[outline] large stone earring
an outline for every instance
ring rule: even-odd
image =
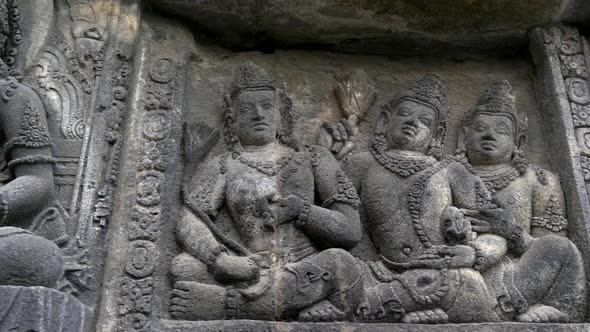
[[[438,160],[442,160],[444,158],[445,154],[444,149],[443,149],[435,144],[434,144],[430,146],[426,153],[426,155],[431,156]]]
[[[437,128],[434,139],[431,142],[426,154],[433,157],[438,160],[442,160],[445,155],[444,146],[444,142],[446,137],[445,125],[443,121],[443,125]]]
[[[526,157],[526,154],[520,149],[516,149],[514,153],[514,156],[512,160],[512,164],[513,166],[521,175],[525,173],[528,167],[528,161]]]
[[[380,151],[384,151],[386,148],[387,144],[387,140],[385,134],[385,129],[388,121],[385,114],[382,113],[379,118],[374,132],[374,141],[373,143],[374,147]]]

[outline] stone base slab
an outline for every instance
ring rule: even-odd
[[[590,323],[578,324],[541,324],[519,323],[495,323],[461,324],[428,325],[412,324],[370,324],[348,323],[296,323],[270,322],[247,320],[215,321],[202,321],[194,322],[184,321],[162,320],[156,330],[162,332],[227,332],[231,331],[250,332],[415,332],[515,332],[585,332],[590,331]]]
[[[92,317],[92,310],[79,302],[76,298],[71,295],[52,289],[39,287],[0,286],[0,331],[24,331],[47,332],[73,332],[90,331],[90,325]]]

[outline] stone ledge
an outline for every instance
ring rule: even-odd
[[[91,325],[92,310],[78,301],[74,296],[52,289],[40,287],[0,286],[0,331],[40,331],[63,332],[79,332],[91,330]]]
[[[539,324],[517,323],[490,323],[468,324],[425,325],[415,324],[371,324],[349,323],[297,323],[271,322],[247,320],[215,321],[198,321],[194,322],[184,321],[162,320],[157,330],[163,332],[187,332],[191,331],[210,332],[220,332],[224,331],[241,332],[337,332],[345,331],[350,332],[413,332],[456,332],[460,331],[471,332],[556,332],[583,332],[590,331],[590,323],[578,324]]]

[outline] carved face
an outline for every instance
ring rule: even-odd
[[[466,150],[469,161],[474,165],[495,165],[499,164],[510,163],[513,154],[516,147],[514,137],[514,124],[511,118],[507,116],[499,114],[492,115],[492,114],[479,113],[474,118],[469,127],[463,128]]]
[[[434,137],[434,133],[436,129],[436,111],[432,108],[423,104],[410,100],[403,100],[393,111],[386,114],[386,136],[389,148],[396,149],[422,152],[426,152]]]
[[[265,145],[271,143],[275,140],[280,121],[279,102],[275,92],[268,90],[260,91],[244,91],[237,97],[234,105],[236,116],[236,131],[242,145]]]

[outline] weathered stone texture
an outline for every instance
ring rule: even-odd
[[[588,19],[588,11],[583,0],[571,1],[550,0],[542,1],[456,1],[451,3],[436,1],[385,1],[381,0],[363,1],[350,0],[258,1],[200,1],[158,0],[149,2],[148,8],[166,11],[177,16],[186,18],[227,46],[243,49],[253,48],[267,44],[279,46],[308,45],[322,45],[333,49],[363,53],[400,54],[441,54],[468,53],[476,50],[490,52],[510,53],[521,47],[526,47],[526,31],[532,27],[565,19],[582,23]]]
[[[557,23],[569,22],[583,28],[590,11],[580,0],[426,2],[422,1],[284,0],[274,1],[0,0],[0,299],[0,330],[13,331],[508,331],[587,331],[589,314],[587,285],[590,267],[590,47],[582,29]]]

